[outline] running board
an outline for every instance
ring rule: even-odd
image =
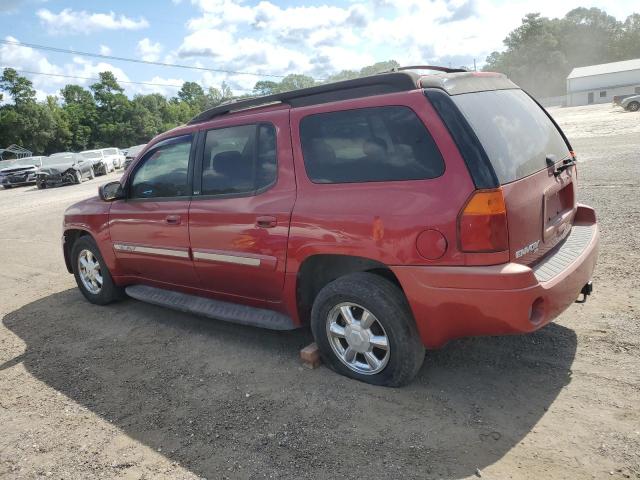
[[[132,285],[125,288],[126,293],[134,299],[188,313],[239,324],[275,330],[290,330],[298,328],[289,316],[271,310],[246,306],[163,289],[142,285]]]

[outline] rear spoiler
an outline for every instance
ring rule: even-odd
[[[494,90],[513,89],[518,89],[519,87],[504,75],[499,73],[491,72],[461,72],[457,73],[449,73],[442,75],[431,75],[420,77],[420,86],[423,88],[437,88],[445,91],[450,95],[455,95],[474,92]]]

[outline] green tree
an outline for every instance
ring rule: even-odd
[[[43,105],[49,112],[51,123],[50,127],[51,131],[51,138],[46,148],[47,152],[66,151],[71,149],[73,137],[70,127],[67,114],[63,108],[59,105],[57,96],[48,96],[45,103]]]
[[[0,78],[0,89],[6,91],[11,97],[16,105],[21,105],[30,102],[35,102],[35,91],[32,82],[25,77],[20,76],[14,68],[5,68],[2,75]]]
[[[97,105],[98,123],[94,132],[93,144],[97,147],[107,147],[111,146],[124,147],[133,144],[136,135],[131,127],[132,106],[130,101],[124,93],[124,89],[120,86],[112,72],[101,72],[99,76],[101,80],[90,87]]]
[[[203,110],[207,102],[204,90],[197,82],[185,82],[177,94],[177,98],[181,101],[187,103],[191,108],[194,114]]]
[[[274,94],[280,92],[280,84],[277,82],[269,80],[263,80],[256,82],[253,88],[253,93],[256,95],[262,96]]]
[[[80,151],[89,149],[93,147],[92,138],[95,138],[94,131],[98,122],[97,108],[92,93],[78,85],[67,85],[60,91],[63,102],[63,107],[71,135],[69,150]]]

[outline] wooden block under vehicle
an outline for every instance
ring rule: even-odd
[[[321,363],[320,353],[316,343],[312,343],[300,350],[300,357],[303,363],[303,366],[312,369],[319,367]]]

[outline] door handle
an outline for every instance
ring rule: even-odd
[[[165,218],[164,222],[170,225],[177,225],[181,223],[181,217],[178,215],[169,215],[166,217]]]
[[[276,226],[277,224],[277,218],[274,216],[259,216],[261,217],[257,217],[256,224],[258,227],[263,228],[272,228]]]

